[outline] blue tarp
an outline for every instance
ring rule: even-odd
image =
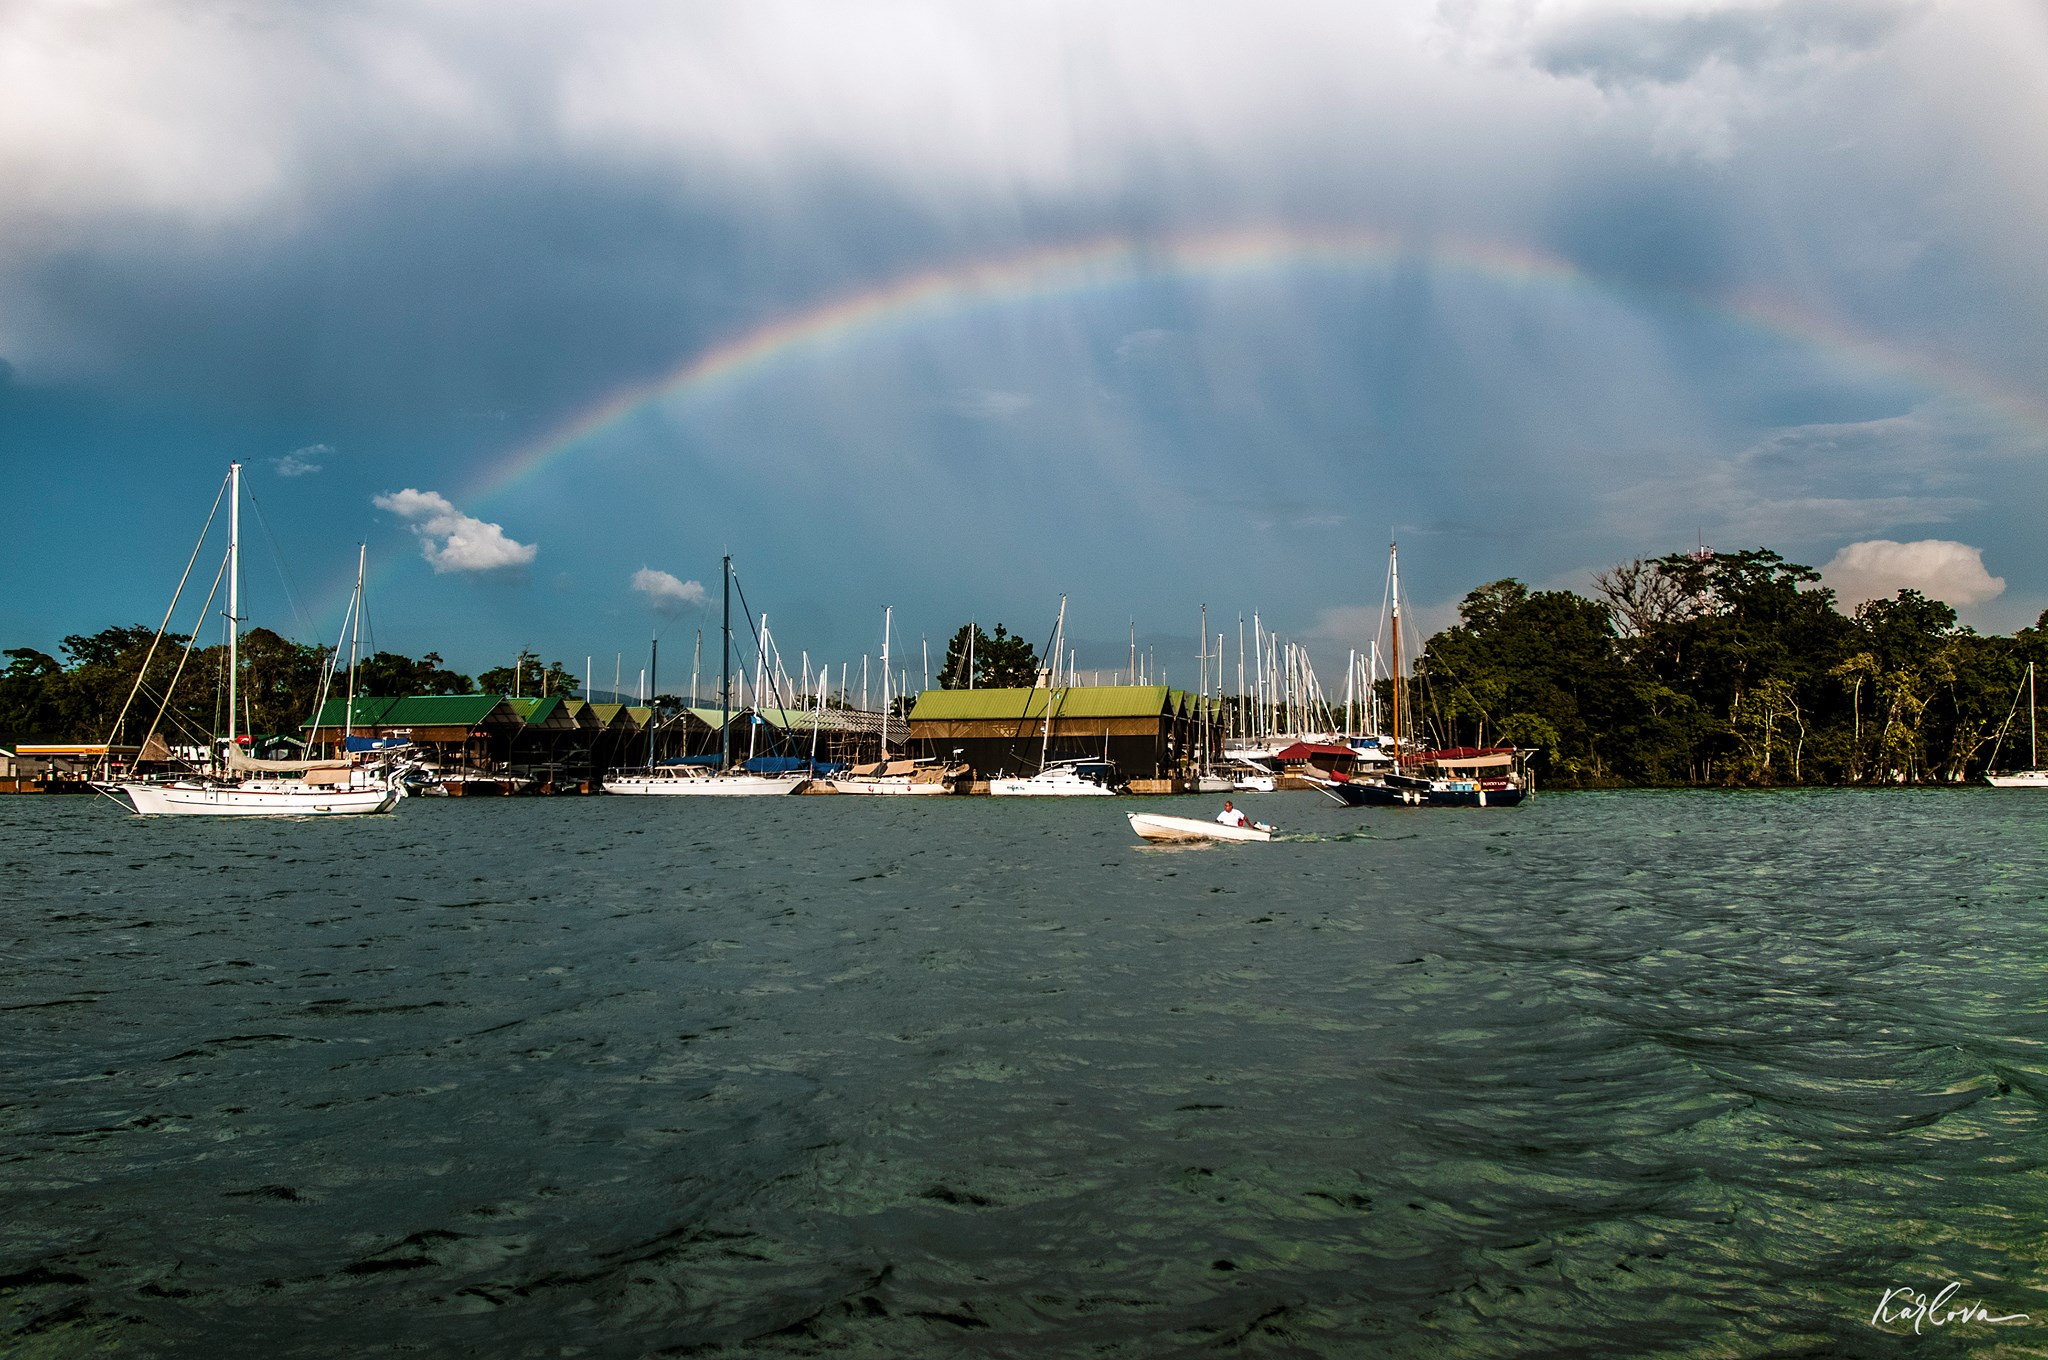
[[[810,769],[810,762],[804,759],[789,757],[756,757],[745,762],[745,768],[749,774],[766,775],[786,774]]]
[[[411,745],[410,739],[397,737],[373,738],[367,737],[349,736],[344,739],[347,752],[367,752],[393,749]]]
[[[714,753],[710,754],[668,758],[655,762],[661,766],[701,766],[715,768],[722,762],[720,756]]]

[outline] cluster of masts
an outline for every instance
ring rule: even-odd
[[[1398,576],[1391,571],[1382,616],[1391,623],[1396,641],[1391,653],[1375,638],[1363,649],[1348,650],[1341,701],[1323,685],[1306,646],[1265,628],[1259,613],[1238,616],[1234,690],[1226,685],[1227,633],[1209,633],[1207,604],[1201,606],[1197,693],[1202,700],[1235,700],[1221,706],[1229,739],[1257,742],[1310,733],[1378,733],[1387,726],[1380,682],[1393,679],[1399,653]],[[765,611],[751,629],[750,647],[734,648],[729,595],[735,579],[730,555],[722,563],[726,586],[725,669],[719,678],[704,676],[703,628],[695,630],[689,693],[690,707],[810,709],[827,707],[881,713],[885,721],[932,684],[930,638],[920,635],[922,685],[912,689],[909,668],[892,664],[893,606],[885,606],[879,659],[866,652],[859,659],[857,702],[852,662],[841,661],[836,685],[829,661],[814,665],[808,649],[800,650],[794,670],[779,649]],[[1148,648],[1141,654],[1132,621],[1128,668],[1080,670],[1077,651],[1064,645],[1065,596],[1061,597],[1058,621],[1035,682],[1038,688],[1167,684],[1167,673]],[[650,666],[638,672],[636,697],[643,706],[658,695],[659,639],[651,647]],[[975,689],[977,623],[969,620],[958,688]],[[615,654],[613,700],[622,700],[621,654]],[[594,698],[592,657],[586,656],[584,698]]]
[[[119,789],[135,805],[183,802],[190,808],[156,807],[152,810],[226,811],[213,805],[232,799],[280,806],[300,802],[322,813],[351,793],[371,803],[398,789],[395,765],[374,775],[353,759],[355,699],[362,619],[365,549],[359,544],[357,578],[341,628],[348,652],[339,760],[260,760],[241,753],[248,717],[242,712],[239,657],[241,464],[231,464],[227,479],[116,724],[118,732],[171,622],[223,497],[228,502],[228,552],[202,610],[208,610],[225,577],[227,739],[225,764],[231,778],[162,784],[120,780]],[[1266,630],[1254,612],[1249,651],[1241,615],[1238,623],[1237,694],[1227,723],[1211,724],[1224,696],[1224,633],[1211,634],[1203,605],[1198,658],[1205,761],[1219,735],[1247,742],[1316,730],[1378,730],[1377,681],[1382,673],[1377,640],[1363,656],[1354,648],[1347,661],[1342,725],[1303,647]],[[750,697],[747,658],[739,657],[738,688],[734,688],[733,572],[730,555],[722,560],[723,617],[717,699],[722,763],[731,765],[731,716],[737,699],[758,713],[767,708],[824,710],[832,688],[830,664],[813,665],[808,651],[801,652],[793,675],[763,614],[756,624],[741,594],[754,648]],[[895,703],[910,696],[908,668],[892,664],[893,605],[884,608],[880,665],[881,751],[886,762]],[[1039,688],[1072,688],[1078,684],[1077,655],[1065,645],[1065,595],[1036,681]],[[1401,674],[1398,576],[1390,558],[1387,603],[1393,638],[1391,677]],[[642,704],[658,695],[658,638],[640,682]],[[691,704],[700,707],[704,649],[699,629],[692,663]],[[851,665],[841,663],[836,707],[852,708]],[[1153,678],[1140,668],[1134,620],[1128,681],[1136,684]],[[870,712],[870,657],[862,655],[860,709]],[[1394,747],[1399,750],[1401,718],[1400,685],[1391,686]],[[315,714],[323,709],[338,668],[326,669]],[[967,628],[969,688],[973,686],[975,625]],[[930,641],[921,637],[924,689],[930,686]],[[169,686],[151,723],[151,737],[169,712]],[[1046,704],[1045,728],[1049,743],[1052,705]],[[189,658],[198,629],[184,647]],[[586,657],[586,697],[592,692]],[[100,776],[112,786],[110,766]]]

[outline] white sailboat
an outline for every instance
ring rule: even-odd
[[[2038,758],[2035,689],[2035,664],[2029,661],[2025,685],[2029,707],[2030,757],[2028,769],[2001,774],[1986,772],[1985,781],[1993,787],[2005,788],[2048,789],[2048,769],[2041,768]],[[1992,759],[1996,761],[1996,747]],[[2016,694],[2015,705],[2019,702]]]
[[[713,774],[700,768],[681,766],[623,775],[613,773],[604,780],[603,791],[608,794],[667,796],[749,796],[790,794],[808,777],[803,774],[763,775],[740,773]]]
[[[1046,672],[1040,771],[1027,777],[993,777],[989,782],[990,795],[1001,797],[1115,796],[1116,790],[1109,785],[1113,767],[1102,759],[1051,761],[1049,747],[1052,715],[1064,692],[1058,684],[1066,597],[1062,595],[1053,638],[1050,669]]]
[[[1208,636],[1206,606],[1204,602],[1201,615],[1201,642],[1199,651],[1201,708],[1200,749],[1196,771],[1192,779],[1192,792],[1205,793],[1231,792],[1236,786],[1236,781],[1231,775],[1216,769],[1213,713],[1210,705],[1209,684],[1209,663],[1212,658],[1206,649]],[[1222,637],[1218,634],[1218,651],[1214,654],[1217,697],[1220,701],[1223,686],[1221,662],[1222,654]]]
[[[1107,762],[1079,760],[1051,763],[1029,777],[994,778],[990,780],[990,792],[992,796],[1026,797],[1116,796],[1117,791],[1106,783],[1111,770]]]
[[[121,781],[115,788],[140,815],[272,816],[328,816],[388,813],[405,793],[394,769],[355,765],[347,760],[264,760],[243,754],[239,732],[238,663],[240,538],[239,533],[240,463],[230,466],[230,510],[228,562],[228,729],[223,775],[159,783],[140,780]],[[350,607],[359,621],[362,560],[360,554],[357,591]]]
[[[907,759],[891,761],[889,757],[889,725],[892,707],[890,646],[894,606],[886,606],[881,654],[882,688],[882,726],[879,759],[823,781],[837,794],[872,796],[924,796],[951,793],[946,771],[934,764]]]
[[[847,774],[832,777],[827,782],[836,793],[877,796],[926,796],[950,794],[961,771],[944,767],[935,762],[910,760],[877,762],[853,767]]]
[[[658,767],[606,775],[602,791],[608,794],[651,796],[771,796],[792,794],[810,779],[807,770],[769,773],[752,773],[732,768],[731,736],[731,605],[732,571],[730,555],[723,558],[724,603],[722,633],[720,770],[714,774],[692,766]],[[765,658],[765,640],[760,644]]]

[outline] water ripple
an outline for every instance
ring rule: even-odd
[[[394,819],[230,827],[122,820],[80,800],[13,798],[0,805],[6,1066],[0,1086],[0,1350],[27,1355],[341,1356],[404,1349],[443,1355],[1527,1356],[2024,1355],[2048,1350],[2048,1048],[2048,801],[1986,792],[1548,795],[1511,814],[1357,811],[1281,794],[1252,811],[1287,828],[1279,844],[1162,852],[1133,843],[1119,811],[964,800],[785,799],[673,808],[615,799],[410,804]],[[1886,1289],[1950,1283],[2026,1327],[1870,1325]]]

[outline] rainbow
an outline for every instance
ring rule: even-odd
[[[651,406],[710,395],[803,356],[960,315],[1120,290],[1148,282],[1228,279],[1321,270],[1365,275],[1411,261],[1512,288],[1547,287],[1606,297],[1625,307],[1679,308],[1833,358],[1854,370],[1904,379],[1931,391],[1956,397],[2048,440],[2048,406],[2001,388],[1966,368],[1884,342],[1809,309],[1765,296],[1712,299],[1650,291],[1598,277],[1542,251],[1482,241],[1432,239],[1426,247],[1393,233],[1359,228],[1260,226],[1151,239],[1119,234],[1034,248],[998,258],[954,262],[884,281],[766,321],[646,378],[616,386],[587,406],[481,466],[453,498],[467,512],[542,473]],[[375,572],[380,577],[399,564],[389,559]]]
[[[779,362],[877,333],[967,312],[1110,291],[1147,281],[1227,276],[1305,268],[1372,269],[1385,267],[1413,254],[1411,246],[1392,234],[1357,230],[1319,230],[1269,227],[1149,241],[1123,235],[1037,248],[1005,258],[952,264],[895,279],[776,319],[697,354],[650,378],[622,385],[513,450],[483,471],[465,493],[478,501],[526,480],[649,406],[733,385]],[[1433,247],[1427,255],[1434,263],[1506,280],[1568,284],[1583,279],[1570,265],[1535,252],[1478,244]]]
[[[1379,270],[1418,256],[1439,267],[1519,286],[1548,284],[1606,293],[1629,302],[1675,303],[1850,362],[1862,369],[1906,378],[1971,401],[2037,432],[2048,433],[2048,406],[1996,387],[1971,371],[1860,334],[1846,325],[1763,296],[1709,302],[1688,296],[1649,294],[1587,274],[1558,257],[1523,248],[1483,242],[1435,241],[1419,256],[1414,243],[1384,231],[1269,226],[1152,240],[1120,235],[1032,249],[1005,258],[954,263],[898,278],[776,318],[701,352],[654,376],[619,386],[482,469],[464,492],[465,502],[481,501],[527,480],[652,405],[715,391],[803,354],[962,313],[1119,289],[1143,282],[1310,269]]]

